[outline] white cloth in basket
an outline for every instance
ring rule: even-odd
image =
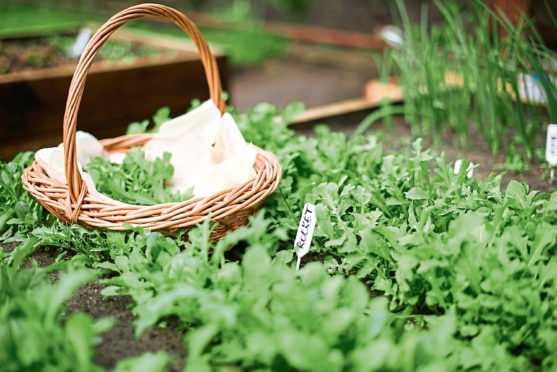
[[[193,188],[194,197],[208,196],[241,184],[255,177],[254,165],[256,156],[256,151],[253,145],[246,143],[233,118],[226,112],[223,116],[211,99],[187,113],[163,124],[158,132],[144,145],[145,157],[152,160],[166,152],[172,153],[171,162],[174,168],[174,175],[166,182],[172,191],[183,192]],[[82,164],[85,165],[96,156],[107,157],[113,162],[120,163],[124,160],[121,154],[107,154],[95,137],[88,133],[79,131],[76,135],[76,144],[79,170],[91,193],[99,195],[89,174],[82,170]],[[40,149],[34,157],[50,177],[62,183],[66,183],[64,164],[63,144],[57,147]]]

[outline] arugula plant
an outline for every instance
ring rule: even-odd
[[[68,314],[64,303],[71,298],[81,286],[93,282],[97,277],[100,271],[85,268],[81,260],[58,261],[47,267],[38,267],[31,256],[39,244],[40,238],[34,236],[14,249],[9,251],[0,246],[0,363],[3,371],[23,371],[21,370],[100,372],[106,370],[93,362],[96,354],[95,346],[101,342],[101,335],[112,327],[115,319],[109,318],[94,319],[90,314],[79,311]],[[118,372],[137,371],[140,367],[153,372],[167,371],[172,362],[172,357],[163,351],[124,359],[118,362],[114,370]],[[58,270],[56,282],[52,283],[49,276],[54,270]]]
[[[167,107],[162,107],[153,115],[152,119],[153,127],[148,129],[151,123],[148,119],[146,119],[140,122],[134,122],[128,125],[126,133],[127,134],[153,133],[157,132],[162,124],[170,119],[170,109]]]
[[[0,203],[2,206],[0,210],[0,240],[6,239],[17,233],[21,236],[30,231],[34,228],[45,225],[50,225],[55,219],[52,215],[41,206],[28,192],[23,189],[23,184],[21,180],[21,176],[25,168],[31,165],[34,158],[34,153],[30,152],[19,153],[12,161],[5,163],[0,161]]]
[[[85,168],[94,181],[98,191],[114,199],[130,204],[151,205],[188,200],[193,196],[193,192],[185,193],[172,193],[165,185],[165,181],[174,175],[174,167],[170,162],[171,154],[166,152],[161,157],[151,161],[146,159],[144,151],[139,147],[133,147],[123,160],[123,164],[112,163],[108,159],[97,157],[88,163]]]
[[[434,341],[430,343],[418,340],[420,329],[403,331],[405,321],[387,310],[386,298],[370,301],[365,286],[354,277],[346,279],[339,276],[330,277],[319,262],[306,265],[297,277],[293,269],[278,261],[273,262],[267,248],[277,243],[279,234],[267,234],[271,221],[261,213],[252,219],[250,227],[244,227],[230,233],[215,246],[208,242],[211,227],[208,221],[191,230],[189,243],[181,243],[156,233],[138,230],[131,247],[114,254],[114,263],[102,263],[98,265],[119,274],[104,281],[111,285],[102,292],[106,295],[131,295],[137,305],[133,311],[137,315],[136,330],[138,334],[170,315],[178,317],[180,323],[191,328],[185,336],[188,349],[187,370],[208,370],[210,366],[234,364],[246,369],[269,368],[275,370],[295,369],[304,370],[329,370],[381,368],[413,369],[423,362],[402,358],[405,353],[419,350],[426,355],[424,365],[445,359],[449,349],[440,350],[442,343],[446,341],[453,323],[452,315],[441,320],[442,326],[426,332]],[[242,241],[249,246],[240,263],[224,260],[223,251],[230,245]],[[370,359],[367,353],[377,347],[381,348],[380,355]],[[114,239],[120,247],[121,234],[109,234],[109,240]]]
[[[24,259],[35,250],[38,238],[31,238],[9,253],[0,248],[0,362],[3,371],[39,370],[66,371],[103,371],[92,362],[95,354],[94,345],[99,342],[98,335],[111,328],[113,323],[112,319],[104,318],[96,320],[90,315],[83,312],[76,312],[66,316],[64,302],[69,299],[80,286],[93,281],[98,274],[90,269],[69,266],[67,272],[61,273],[56,283],[52,284],[47,274],[52,268],[38,268],[36,264],[29,268],[23,268]]]

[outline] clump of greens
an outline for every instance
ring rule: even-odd
[[[91,315],[78,310],[68,315],[65,302],[71,298],[81,286],[93,282],[99,274],[98,270],[85,268],[79,261],[59,261],[47,267],[38,268],[35,261],[31,266],[23,264],[42,242],[33,236],[11,251],[6,251],[0,244],[0,363],[3,371],[64,371],[101,372],[106,370],[95,364],[94,359],[97,354],[95,348],[101,341],[100,336],[113,326],[114,318],[104,318],[94,319]],[[163,351],[125,359],[118,362],[113,371],[118,372],[136,371],[141,367],[154,372],[161,372],[167,370],[171,363],[171,357]],[[48,274],[55,270],[59,270],[56,282],[52,283]]]
[[[81,285],[93,281],[97,274],[92,270],[83,268],[69,270],[61,275],[56,283],[52,284],[47,274],[48,267],[40,269],[35,266],[23,270],[22,265],[25,258],[34,251],[38,239],[32,238],[9,254],[0,247],[0,363],[3,371],[40,370],[73,371],[96,371],[103,370],[93,364],[94,351],[93,347],[98,341],[98,335],[112,327],[113,320],[107,318],[96,320],[90,315],[82,312],[76,312],[65,317],[65,303]]]
[[[5,163],[0,161],[0,241],[5,239],[17,233],[23,235],[37,227],[45,225],[48,226],[56,219],[38,203],[23,187],[21,176],[25,168],[31,165],[34,158],[34,153],[30,152],[19,153],[12,161]]]
[[[162,156],[151,161],[146,159],[144,151],[139,147],[133,147],[123,160],[122,164],[112,163],[107,158],[97,157],[87,164],[86,170],[91,176],[98,191],[116,200],[131,204],[150,205],[184,201],[189,199],[194,195],[190,193],[172,193],[169,188],[165,188],[165,183],[174,173],[174,168],[170,162],[171,154],[166,152]]]
[[[129,124],[127,129],[126,134],[130,135],[132,134],[149,133],[153,133],[158,132],[161,125],[170,119],[170,109],[167,107],[162,107],[156,111],[152,118],[153,126],[151,129],[148,129],[151,123],[150,119],[146,119],[140,122],[134,122]]]
[[[174,52],[162,49],[158,49],[152,46],[124,40],[108,40],[102,47],[98,54],[100,56],[105,59],[113,61],[133,62],[134,59],[138,57],[161,57],[165,51],[167,55],[178,54]],[[51,45],[64,53],[67,53],[75,42],[75,36],[55,35],[46,38],[47,45]]]
[[[167,318],[176,319],[178,331],[185,331],[184,344],[187,349],[186,371],[234,368],[245,370],[366,371],[461,370],[550,370],[556,368],[557,317],[557,191],[550,194],[531,191],[527,185],[513,181],[502,187],[502,176],[493,174],[484,180],[466,178],[467,160],[456,175],[444,156],[423,148],[420,140],[414,141],[410,155],[384,151],[381,135],[356,136],[348,141],[345,134],[318,127],[315,137],[296,136],[285,124],[300,108],[300,104],[287,107],[279,124],[273,121],[280,111],[264,103],[245,114],[233,113],[246,139],[277,154],[283,170],[283,180],[265,204],[265,211],[250,219],[250,225],[233,231],[216,244],[208,240],[214,225],[207,220],[189,231],[188,242],[130,226],[128,232],[92,230],[45,219],[43,214],[22,213],[18,220],[30,223],[7,228],[24,244],[34,238],[37,245],[55,246],[76,253],[71,260],[104,271],[105,296],[131,296],[137,336],[149,327],[168,326]],[[297,274],[293,264],[293,243],[304,202],[316,204],[317,223],[309,260]],[[1,189],[0,214],[15,213],[19,200],[25,202],[29,211],[41,210],[37,202],[18,191],[13,196]],[[10,188],[21,189],[21,166],[6,178]],[[238,261],[239,251],[224,254],[227,248],[239,244],[246,250]],[[11,361],[14,366],[23,366],[21,356],[13,355]],[[150,354],[151,363],[166,360]]]

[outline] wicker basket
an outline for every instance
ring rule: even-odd
[[[257,154],[254,168],[257,175],[248,182],[207,197],[201,197],[177,203],[170,203],[151,206],[132,205],[116,201],[105,200],[89,193],[78,169],[76,150],[76,121],[87,74],[94,58],[103,44],[117,29],[128,21],[144,17],[157,17],[172,21],[189,35],[198,49],[205,71],[211,98],[223,114],[226,107],[222,97],[222,90],[216,61],[200,32],[190,19],[183,14],[169,7],[157,4],[144,4],[131,7],[113,16],[94,34],[81,56],[72,79],[67,100],[63,125],[63,136],[66,184],[61,183],[49,177],[41,166],[35,161],[24,173],[22,177],[24,187],[51,213],[59,219],[67,223],[78,223],[87,227],[115,230],[124,230],[123,223],[169,233],[173,232],[180,228],[186,228],[203,221],[211,214],[212,221],[217,222],[211,237],[212,242],[222,238],[228,230],[233,230],[248,223],[248,217],[256,212],[269,194],[275,190],[281,178],[281,168],[275,156],[256,147]],[[132,146],[143,146],[152,136],[147,134],[129,135],[100,141],[107,152],[127,152]]]

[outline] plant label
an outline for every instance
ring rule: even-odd
[[[297,250],[297,254],[298,258],[296,268],[296,270],[299,270],[302,257],[306,255],[309,251],[316,222],[315,205],[308,203],[306,203],[304,207],[294,244],[294,246]]]
[[[454,169],[454,173],[457,174],[459,173],[462,165],[462,161],[463,160],[459,159],[455,161]],[[473,167],[474,165],[471,161],[469,165],[467,168],[468,173],[467,174],[467,178],[469,178],[469,179],[473,177]]]
[[[392,25],[388,25],[381,28],[379,33],[381,38],[387,42],[391,47],[396,48],[401,48],[404,40],[403,35],[403,31],[399,27]]]
[[[557,166],[557,124],[549,124],[547,129],[546,152],[546,159],[549,164],[553,167]]]
[[[72,58],[79,58],[84,50],[92,35],[92,31],[88,28],[84,26],[79,32],[74,43],[68,53]]]
[[[534,103],[540,103],[542,104],[547,103],[547,96],[544,89],[542,84],[536,74],[519,74],[518,89],[519,97],[524,101]]]

